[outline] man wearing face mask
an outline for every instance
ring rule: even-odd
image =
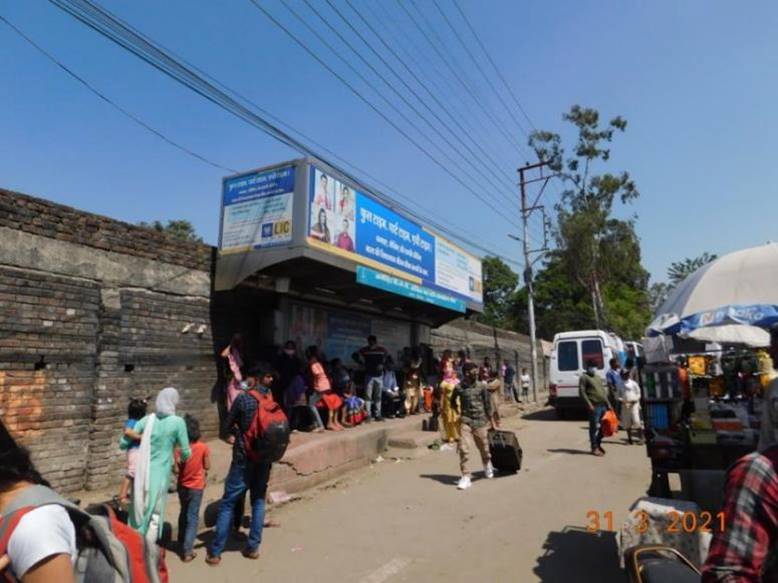
[[[273,385],[273,396],[276,402],[287,408],[289,404],[284,397],[296,377],[302,375],[304,368],[304,364],[297,354],[297,348],[295,342],[289,340],[284,346],[283,350],[279,353],[274,364],[275,371],[278,371],[278,382]]]
[[[592,454],[598,457],[604,456],[605,452],[601,446],[602,436],[600,421],[602,417],[608,409],[612,408],[608,400],[608,394],[603,380],[596,374],[597,366],[593,360],[587,360],[585,373],[581,375],[579,382],[579,394],[586,404],[589,414],[589,435]]]

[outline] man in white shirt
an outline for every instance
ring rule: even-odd
[[[520,381],[522,393],[522,397],[523,401],[527,401],[531,382],[531,378],[528,372],[526,367],[521,369]]]
[[[627,369],[621,372],[621,382],[618,386],[618,398],[621,404],[621,426],[626,430],[629,444],[634,444],[632,433],[634,428],[638,445],[642,444],[641,434],[642,424],[640,412],[641,389],[638,383],[634,380],[630,378],[630,373]]]

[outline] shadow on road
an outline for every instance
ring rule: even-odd
[[[573,449],[565,448],[555,448],[546,450],[551,453],[562,453],[572,455],[587,455],[592,456],[591,452],[588,450]]]
[[[523,415],[522,414],[522,418],[527,420],[544,421],[559,421],[559,420],[554,409],[547,408],[537,411]]]
[[[446,485],[456,485],[461,477],[457,475],[443,474],[422,474],[419,478],[424,478],[439,482],[440,483]]]
[[[612,583],[627,582],[627,577],[619,566],[615,532],[602,531],[597,533],[589,533],[584,528],[567,526],[562,532],[550,532],[544,545],[544,554],[540,557],[533,571],[542,582],[557,583],[563,580],[578,583]]]

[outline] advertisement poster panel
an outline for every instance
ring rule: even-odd
[[[291,243],[292,239],[292,219],[295,178],[295,170],[293,165],[266,171],[250,173],[225,179],[223,183],[222,204],[222,221],[220,235],[220,251],[228,253],[256,249]]]
[[[393,211],[363,192],[357,191],[312,165],[309,195],[310,209],[308,232],[309,242],[332,253],[340,255],[362,264],[403,278],[421,287],[432,289],[465,301],[479,304],[483,303],[481,263],[479,259],[439,236]],[[418,289],[413,288],[414,298],[441,305],[438,296],[418,293]],[[409,292],[407,286],[395,286],[394,293]]]

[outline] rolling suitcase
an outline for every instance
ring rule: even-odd
[[[517,473],[521,468],[523,453],[516,436],[514,432],[502,430],[493,430],[488,433],[489,446],[493,467],[500,472],[509,473]]]

